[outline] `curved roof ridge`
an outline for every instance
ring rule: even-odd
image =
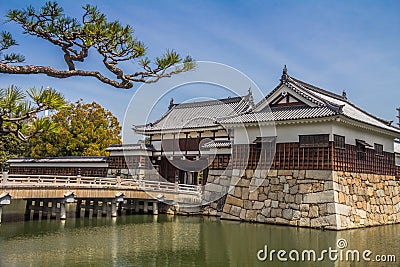
[[[354,104],[346,98],[344,98],[344,97],[328,91],[326,90],[312,85],[297,79],[290,76],[289,75],[289,79],[291,79],[309,88],[304,88],[307,90],[313,90],[317,92],[334,98],[340,101],[342,101],[350,105],[354,108],[363,113],[389,126],[391,122],[382,118],[380,118],[368,112]],[[333,103],[328,100],[324,100],[336,106],[338,106],[339,105]]]
[[[222,104],[228,104],[232,103],[239,102],[242,100],[243,100],[244,96],[239,96],[235,97],[229,97],[220,99],[216,99],[201,101],[195,102],[177,103],[171,108],[182,108],[193,107],[206,106]]]
[[[322,99],[305,88],[303,87],[311,87],[317,91],[317,90],[321,93],[330,94],[335,95],[335,98],[340,96],[333,93],[331,93],[325,90],[304,82],[290,76],[286,74],[286,78],[279,83],[272,91],[259,102],[255,106],[258,107],[264,103],[269,97],[283,85],[285,85],[294,91],[308,100],[320,106],[326,105],[331,108],[335,110],[339,110],[341,108],[340,107],[333,103],[326,100],[327,99]],[[301,88],[306,90],[307,94],[301,91],[298,87],[302,87]]]
[[[319,93],[324,94],[335,98],[335,99],[343,101],[348,102],[346,98],[346,100],[340,96],[323,89],[320,88],[301,81],[290,76],[288,76],[288,79],[292,80],[294,83],[307,88],[302,88],[304,89],[310,94],[317,99],[322,102],[329,108],[337,112],[341,113],[341,112],[343,105],[339,105],[328,100],[320,97],[313,92],[314,89],[317,93]],[[312,87],[312,89],[308,88],[306,87]],[[336,98],[339,97],[340,99]]]
[[[153,122],[138,126],[134,126],[134,131],[153,131],[175,129],[184,127],[185,128],[192,128],[203,127],[214,126],[215,121],[218,117],[222,117],[228,115],[237,115],[242,114],[248,111],[250,107],[250,99],[249,94],[245,96],[241,96],[195,102],[190,103],[174,104],[168,110],[162,117]]]
[[[289,82],[285,82],[284,84],[288,87],[295,91],[297,93],[305,98],[310,101],[319,106],[323,106],[326,104],[323,100],[311,93],[307,91],[307,94],[306,94],[302,91],[297,88],[296,89],[297,84],[294,84],[294,85]],[[310,96],[311,94],[311,98]],[[308,94],[310,95],[307,95]]]
[[[243,114],[236,116],[231,116],[219,118],[217,122],[221,124],[230,123],[260,122],[265,121],[277,121],[299,119],[317,118],[328,117],[336,115],[338,113],[331,109],[326,106],[318,106],[314,107],[306,106],[302,106],[300,107],[286,107],[274,108],[269,111],[262,111]]]
[[[339,100],[346,101],[348,100],[342,96],[335,93],[331,92],[327,90],[313,85],[306,82],[300,80],[291,76],[289,76],[289,79],[293,80],[295,82],[299,83],[304,86],[307,87],[309,87],[305,89],[315,90],[314,91],[333,97]]]

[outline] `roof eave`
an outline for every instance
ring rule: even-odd
[[[351,117],[341,114],[336,121],[338,122],[342,122],[353,126],[362,128],[370,130],[376,132],[382,133],[387,135],[392,136],[395,138],[400,138],[400,129],[395,128],[391,126],[387,126],[388,128],[379,127],[379,126],[368,123],[364,121],[357,120]]]
[[[136,133],[146,135],[164,134],[169,133],[182,133],[198,131],[218,130],[224,129],[223,128],[223,126],[219,124],[216,124],[212,126],[190,127],[192,128],[172,128],[151,130],[135,131]]]
[[[313,118],[292,119],[282,120],[275,120],[261,121],[241,122],[232,122],[222,123],[223,125],[227,127],[232,126],[232,128],[239,127],[243,126],[241,125],[248,126],[253,126],[257,125],[261,126],[266,125],[275,125],[294,124],[313,123],[325,121],[332,121],[336,119],[338,115],[327,115],[329,116],[324,116]]]

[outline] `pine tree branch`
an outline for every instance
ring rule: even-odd
[[[152,62],[145,57],[146,49],[145,45],[134,37],[132,27],[128,25],[122,25],[117,21],[109,22],[104,14],[99,11],[96,7],[88,5],[83,7],[85,12],[81,18],[81,22],[64,14],[62,9],[57,2],[47,2],[40,10],[36,10],[31,6],[21,10],[10,10],[7,15],[9,21],[14,21],[24,29],[24,33],[44,39],[61,48],[68,70],[58,70],[51,66],[31,65],[14,65],[10,64],[22,62],[24,58],[20,55],[12,54],[1,56],[1,52],[17,44],[9,33],[3,32],[0,39],[0,73],[15,74],[44,74],[51,77],[60,78],[66,78],[77,76],[93,77],[104,83],[114,87],[127,89],[132,88],[134,83],[153,83],[164,77],[168,77],[183,72],[194,69],[194,63],[189,56],[183,62],[183,66],[178,66],[173,69],[171,67],[182,62],[181,56],[173,50],[169,50],[163,55]],[[97,70],[91,71],[76,68],[75,62],[84,62],[90,51],[94,50],[103,57],[103,64],[110,73],[104,74]],[[143,70],[131,74],[126,72],[118,63],[135,60]],[[115,77],[106,77],[110,74]]]

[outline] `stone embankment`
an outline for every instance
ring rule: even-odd
[[[207,185],[204,197],[210,199],[217,196],[219,192],[228,191],[225,201],[214,202],[205,209],[205,214],[214,215],[220,215],[222,219],[239,220],[245,221],[331,229],[338,230],[396,223],[400,221],[400,183],[393,176],[340,172],[326,170],[322,171],[310,170],[252,170],[241,171],[237,170],[233,170],[223,173],[211,173],[209,182],[213,183]]]

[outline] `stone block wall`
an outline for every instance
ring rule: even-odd
[[[207,184],[204,186],[202,198],[202,202],[204,207],[203,214],[206,215],[216,216],[220,216],[225,202],[226,196],[230,187],[232,174],[232,170],[210,170],[208,174],[207,180]]]
[[[340,172],[324,170],[269,170],[248,170],[244,171],[232,170],[229,192],[222,210],[221,218],[226,219],[291,225],[295,226],[333,229],[337,230],[376,225],[396,223],[400,215],[400,209],[399,182],[392,176]]]
[[[338,216],[338,228],[353,228],[358,227],[391,224],[400,222],[400,181],[393,176],[370,174],[365,174],[350,172],[336,172],[334,178],[335,198],[335,209]]]

